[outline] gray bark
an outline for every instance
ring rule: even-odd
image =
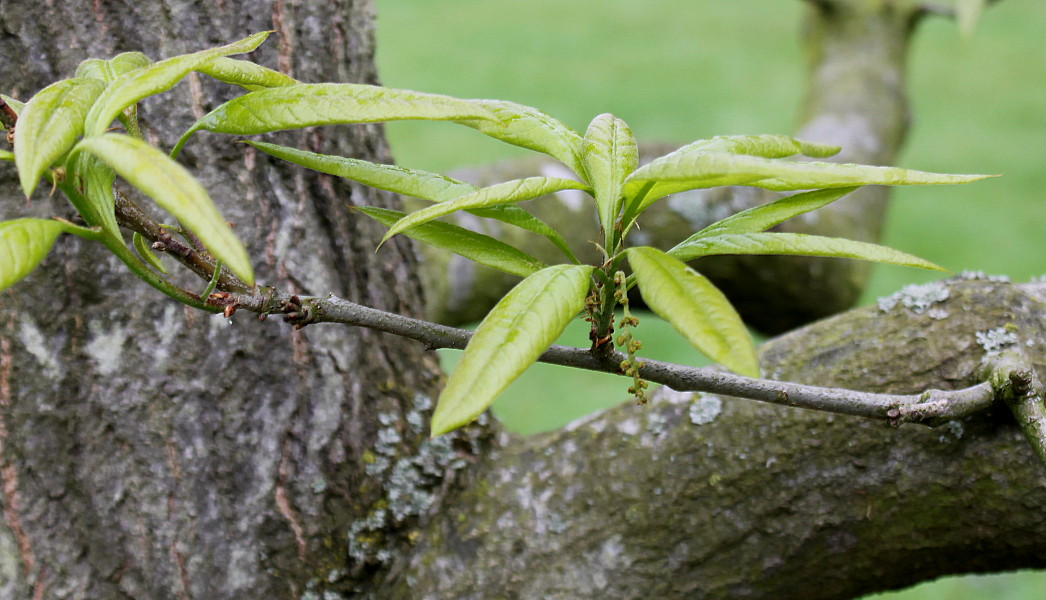
[[[470,473],[466,490],[447,501],[428,527],[396,598],[691,599],[848,598],[957,573],[1046,567],[1046,473],[1003,404],[990,412],[933,429],[911,426],[890,429],[881,423],[708,395],[681,394],[662,388],[646,406],[625,405],[581,420],[557,432],[521,439],[504,436]],[[770,341],[760,351],[761,368],[774,379],[893,393],[959,388],[983,378],[981,363],[990,349],[1021,349],[1041,378],[1046,371],[1046,283],[1015,285],[959,279],[945,285],[913,288],[886,311],[876,306],[849,312]]]
[[[63,237],[44,266],[0,298],[0,598],[330,598],[843,597],[952,572],[1043,566],[1043,475],[1005,413],[932,431],[912,426],[890,431],[866,422],[710,397],[682,398],[666,392],[645,408],[625,407],[593,417],[561,432],[524,440],[502,434],[485,419],[455,436],[426,440],[426,423],[440,378],[434,358],[413,342],[341,326],[311,326],[299,331],[236,314],[235,323],[182,309],[132,278],[98,248]],[[156,58],[216,45],[262,29],[278,30],[256,58],[306,81],[373,81],[371,4],[365,0],[332,3],[208,2],[103,3],[78,1],[37,5],[0,1],[0,52],[5,93],[24,99],[48,82],[72,74],[80,59],[139,49]],[[345,210],[342,203],[392,205],[396,200],[277,164],[219,137],[201,135],[182,154],[250,248],[261,281],[295,293],[336,293],[365,305],[407,314],[422,313],[421,289],[411,248],[394,240],[373,256],[381,229]],[[974,334],[1014,323],[1042,378],[1044,287],[973,282],[956,285],[935,312],[867,309],[777,340],[763,350],[763,366],[774,378],[895,391],[966,384],[984,353]],[[143,105],[146,134],[167,142],[230,92],[201,79]],[[281,138],[302,147],[375,159],[388,158],[379,127],[323,129]],[[11,169],[4,169],[0,217],[69,215],[68,207],[39,193],[26,208]]]
[[[387,495],[393,475],[369,476],[364,457],[381,447],[421,494],[440,481],[413,463],[425,433],[406,426],[406,417],[434,396],[439,375],[436,361],[416,344],[363,330],[320,328],[299,331],[236,314],[233,325],[219,317],[182,309],[135,279],[98,248],[66,235],[40,269],[0,299],[0,440],[2,451],[3,522],[0,526],[0,598],[299,598],[310,579],[321,578],[332,587],[360,586],[378,570],[377,554],[397,548],[399,533],[426,506],[427,497],[411,497],[369,545],[348,560],[345,535]],[[0,2],[0,51],[4,92],[23,100],[56,79],[72,76],[80,60],[139,49],[155,59],[220,45],[258,31],[277,30],[255,58],[305,81],[375,82],[372,7],[368,0],[309,3],[275,2],[84,2]],[[380,228],[345,209],[345,203],[389,206],[393,198],[279,165],[224,138],[204,135],[194,139],[182,155],[248,245],[261,281],[298,293],[338,292],[363,304],[409,314],[421,312],[411,247],[397,243],[374,257]],[[169,147],[192,121],[235,92],[200,76],[141,106],[145,134]],[[283,137],[285,143],[379,160],[389,159],[379,127],[329,128]],[[43,185],[27,209],[11,167],[3,170],[1,217],[72,215]],[[378,419],[404,423],[397,439],[379,429]],[[427,455],[435,470],[453,456],[451,448]],[[201,290],[205,282],[184,280],[191,289]]]

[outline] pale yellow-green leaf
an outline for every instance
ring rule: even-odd
[[[556,265],[540,270],[522,281],[501,300],[480,324],[438,399],[431,426],[433,436],[440,435],[466,424],[487,409],[500,392],[540,356],[582,309],[589,287],[592,267],[584,265]]]
[[[253,273],[246,250],[217,210],[203,186],[183,167],[160,151],[143,141],[120,134],[106,134],[82,140],[75,150],[89,152],[107,164],[121,177],[150,197],[196,235],[207,249],[231,271],[248,284],[253,284]]]
[[[635,138],[625,122],[609,114],[602,114],[593,119],[584,136],[582,160],[588,180],[594,191],[600,222],[606,232],[612,231],[621,208],[622,185],[626,177],[638,167],[638,150]]]
[[[738,374],[755,377],[760,375],[753,343],[740,317],[724,295],[706,278],[676,259],[659,250],[648,247],[634,247],[626,251],[644,301],[650,309],[668,322],[700,352]]]

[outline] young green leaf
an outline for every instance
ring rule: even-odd
[[[522,277],[526,277],[547,266],[539,260],[511,246],[486,235],[471,231],[452,224],[437,221],[427,223],[408,229],[404,234],[421,242],[450,251],[480,264]],[[360,207],[360,211],[388,227],[406,215],[402,212],[374,207]]]
[[[0,161],[10,162],[14,162],[15,158],[13,152],[1,149],[0,150]]]
[[[192,71],[221,56],[251,52],[260,45],[268,35],[268,32],[261,32],[232,44],[185,55],[177,56],[129,71],[113,80],[96,102],[86,117],[85,130],[87,136],[98,136],[105,132],[115,118],[126,108],[149,96],[163,92],[171,88]]]
[[[402,219],[389,229],[382,242],[406,229],[432,220],[459,210],[466,210],[514,203],[528,200],[566,189],[575,189],[588,190],[588,186],[572,180],[544,177],[532,177],[527,179],[514,180],[490,186],[450,201],[432,205],[414,212]]]
[[[0,222],[0,291],[9,287],[30,273],[48,253],[59,235],[64,232],[79,228],[62,221],[26,218]]]
[[[987,0],[956,0],[956,19],[958,23],[960,32],[966,36],[970,36],[976,26],[987,3]]]
[[[847,258],[942,271],[948,271],[933,263],[909,254],[884,246],[845,239],[793,233],[744,233],[715,235],[679,244],[667,254],[682,261],[689,261],[703,256],[731,254],[787,255]]]
[[[68,151],[83,132],[85,116],[104,88],[104,84],[98,80],[87,78],[74,78],[59,81],[43,89],[28,102],[20,114],[16,130],[15,159],[22,188],[27,197],[31,195],[45,170]]]
[[[132,239],[133,246],[138,254],[144,262],[151,266],[162,274],[167,274],[166,268],[157,256],[152,252],[143,236],[137,232],[133,232]]]
[[[219,106],[196,122],[177,143],[174,152],[178,151],[193,133],[200,130],[237,135],[250,135],[312,126],[357,123],[367,123],[398,120],[431,120],[486,119],[492,118],[491,113],[476,102],[439,95],[360,84],[297,84],[255,91],[233,99]]]
[[[626,176],[632,173],[638,165],[638,150],[635,138],[625,122],[609,114],[602,114],[593,119],[584,136],[582,160],[589,182],[593,188],[600,221],[605,231],[609,234],[613,232],[616,220],[621,208],[622,186]]]
[[[102,81],[107,84],[129,72],[152,64],[151,60],[140,52],[124,52],[108,60],[98,59],[88,59],[81,62],[76,71],[76,77],[86,77]]]
[[[121,177],[150,197],[196,235],[208,250],[235,274],[248,284],[253,284],[253,273],[245,248],[228,226],[202,186],[186,169],[146,142],[121,134],[107,134],[82,140],[74,150],[89,152],[109,165]]]
[[[667,321],[697,349],[710,358],[736,373],[758,378],[759,370],[754,347],[742,320],[727,299],[708,279],[694,271],[678,260],[656,249],[648,247],[633,247],[626,251],[643,299],[651,310]]]
[[[13,109],[16,115],[20,115],[25,103],[24,103],[4,94],[0,94],[0,98]]]
[[[700,152],[705,153],[717,152],[757,156],[765,158],[782,158],[799,155],[815,158],[826,158],[836,154],[842,149],[838,146],[810,142],[783,135],[737,135],[733,136],[720,136],[696,141],[681,147],[669,154],[654,160],[674,161],[683,155]]]
[[[324,173],[352,180],[368,186],[403,195],[411,196],[437,203],[449,201],[476,192],[479,188],[470,184],[436,173],[342,157],[314,153],[269,143],[248,141],[247,143],[272,156]],[[502,205],[486,208],[474,209],[467,211],[477,216],[494,219],[546,237],[573,262],[578,262],[563,238],[547,224],[518,206]]]
[[[67,194],[88,225],[100,227],[104,233],[122,241],[122,236],[116,221],[114,199],[112,189],[116,174],[114,170],[95,156],[88,153],[77,153],[68,164],[74,168],[70,175],[79,183],[80,193]]]
[[[274,157],[320,172],[352,180],[367,186],[399,194],[411,196],[435,202],[442,202],[455,199],[478,190],[476,186],[436,173],[355,159],[321,154],[263,142],[246,141],[252,146]]]
[[[459,119],[455,121],[475,129],[487,136],[514,145],[546,154],[560,161],[580,176],[583,169],[581,160],[582,148],[582,137],[575,131],[551,116],[535,108],[506,101],[492,100],[471,100],[471,102],[488,109],[494,118],[488,119]]]
[[[846,187],[842,188],[833,188],[796,194],[742,211],[712,224],[691,236],[678,246],[714,235],[752,233],[762,232],[791,218],[823,207],[858,189],[857,187]]]
[[[556,265],[538,271],[521,282],[498,303],[483,320],[465,349],[460,362],[450,376],[437,404],[431,423],[432,435],[437,436],[466,424],[487,409],[500,392],[538,358],[582,309],[589,286],[592,267],[583,265]]]
[[[220,57],[198,67],[197,71],[222,82],[242,87],[250,91],[297,84],[297,80],[289,76],[249,61],[240,60],[224,57]]]
[[[925,185],[967,183],[990,177],[989,175],[962,175],[938,174],[899,168],[817,162],[793,162],[739,154],[690,152],[665,161],[658,160],[641,167],[628,177],[625,186],[626,197],[634,197],[649,184],[653,184],[639,204],[639,211],[667,195],[693,189],[730,185],[744,185],[779,191],[848,187],[876,184],[883,185]]]

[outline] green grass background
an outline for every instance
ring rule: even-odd
[[[799,27],[803,2],[796,0],[746,0],[742,2],[696,2],[684,0],[442,0],[376,0],[378,20],[378,65],[385,85],[467,97],[505,99],[538,107],[582,132],[593,115],[608,111],[628,121],[638,138],[685,142],[720,134],[793,133],[805,77]],[[952,22],[933,18],[923,23],[910,52],[908,82],[915,121],[899,165],[940,172],[1000,173],[1005,176],[967,186],[897,189],[889,212],[884,243],[929,259],[955,271],[980,270],[1021,281],[1046,272],[1046,169],[1042,166],[1046,149],[1046,1],[1007,0],[987,10],[972,37],[962,37]],[[624,379],[538,364],[511,386],[495,405],[495,413],[512,428],[523,433],[551,429],[588,412],[627,400]],[[494,142],[467,129],[445,124],[396,123],[386,129],[399,164],[438,171],[525,155],[524,151]],[[1042,597],[1046,574],[949,580],[878,598],[1024,599]],[[652,317],[642,317],[637,336],[645,342],[644,356],[686,364],[706,364],[702,357],[679,340],[670,327]],[[862,303],[870,303],[904,285],[931,280],[937,276],[909,269],[879,266]],[[587,337],[583,322],[569,327],[559,343],[585,345]],[[443,356],[449,369],[457,359],[452,353]]]

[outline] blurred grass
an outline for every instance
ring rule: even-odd
[[[525,2],[478,0],[376,0],[379,32],[378,62],[384,85],[469,97],[499,98],[536,106],[582,132],[593,115],[609,111],[626,120],[639,138],[683,142],[719,134],[792,133],[804,83],[804,68],[799,33],[802,2],[777,0],[701,3],[684,0],[532,0]],[[1041,43],[1046,4],[1041,0],[1008,0],[988,9],[971,38],[962,37],[953,23],[935,18],[923,23],[910,52],[909,91],[916,121],[899,165],[940,172],[1001,173],[1004,177],[966,186],[897,189],[889,214],[884,242],[955,270],[981,270],[1022,281],[1045,272],[1046,171],[1041,164],[1046,146],[1046,44]],[[589,412],[627,400],[625,379],[537,364],[504,393],[493,409],[509,427],[525,433],[554,428]],[[523,151],[447,124],[395,123],[386,129],[399,164],[439,171],[523,155]],[[952,579],[874,598],[901,600],[952,598],[958,600],[1040,598],[1046,576],[1034,575]],[[635,334],[645,342],[644,356],[685,364],[704,365],[704,359],[682,343],[668,325],[647,314]],[[905,285],[937,276],[910,269],[878,267],[862,304]],[[560,344],[587,345],[587,331],[579,321],[565,331]],[[456,352],[443,355],[448,369],[456,362]]]

